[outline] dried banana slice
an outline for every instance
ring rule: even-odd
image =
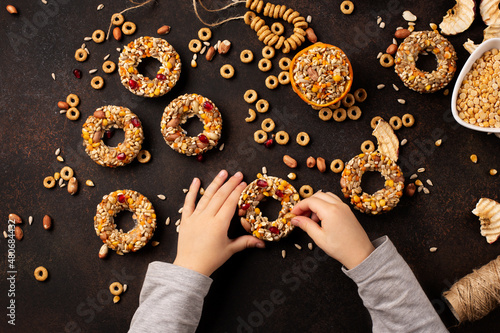
[[[493,243],[497,240],[500,235],[500,203],[488,198],[481,198],[478,202],[475,209],[471,212],[480,218],[481,226],[481,235],[485,237],[488,243]]]
[[[378,151],[384,155],[388,157],[395,162],[397,162],[399,153],[399,141],[392,127],[385,121],[381,119],[372,134],[377,138],[378,144]]]
[[[492,25],[489,26],[484,30],[483,35],[484,39],[482,40],[485,41],[492,38],[496,38],[500,37],[500,21],[499,19],[499,23]]]
[[[499,24],[500,24],[500,10],[499,8],[500,0],[482,0],[480,4],[480,13],[483,20],[486,25]]]

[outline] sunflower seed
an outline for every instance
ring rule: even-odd
[[[309,23],[311,23],[312,19],[311,15],[308,15],[306,18],[306,22]]]
[[[91,69],[90,71],[89,69],[89,74],[93,74],[97,72],[97,69]]]
[[[386,86],[383,84],[379,84],[378,86],[377,84],[377,89],[381,90],[382,89]]]
[[[404,11],[402,15],[405,20],[408,21],[412,22],[417,20],[417,18],[414,14],[407,10],[405,11]]]
[[[308,243],[308,246],[309,250],[313,250],[313,244],[312,243]]]
[[[175,226],[179,226],[181,222],[181,219],[179,219],[175,222]]]
[[[121,48],[117,48],[115,49],[119,52],[121,52]]]
[[[433,253],[437,251],[437,247],[432,247],[428,250],[432,253]]]
[[[179,233],[180,226],[177,226],[176,228],[176,232]]]
[[[294,244],[297,249],[300,250],[303,248],[298,244]]]
[[[85,52],[86,51],[89,56],[90,54],[90,50],[89,52],[88,48],[85,48]]]
[[[86,44],[84,43],[83,43],[80,48],[83,49],[85,49],[86,48]]]
[[[199,193],[201,194],[199,195],[204,195],[205,193],[205,189],[202,187],[201,186]]]
[[[281,252],[282,255],[283,260],[286,256],[286,251],[284,250],[282,250],[282,254]]]
[[[5,231],[3,231],[4,238],[7,238],[8,236],[7,232]]]
[[[423,186],[419,186],[418,188],[418,192],[421,192],[423,188]]]
[[[59,148],[57,148],[55,152],[55,154],[56,156],[60,154],[61,149]]]
[[[178,212],[180,215],[183,211],[183,207],[181,207],[178,211]]]
[[[382,57],[383,53],[381,52],[380,51],[377,55],[377,59],[380,59]]]
[[[207,46],[205,46],[201,49],[200,54],[201,55],[203,55],[205,52],[207,48]]]
[[[92,39],[92,37],[84,37],[84,41],[91,41]]]
[[[105,62],[110,56],[110,54],[107,54],[103,59]]]
[[[64,183],[60,185],[60,188],[64,188],[67,184]]]
[[[123,287],[123,292],[126,292],[127,288],[128,290],[128,285],[126,284],[124,284]]]
[[[406,138],[402,140],[400,144],[402,146],[403,146],[407,143],[407,139]]]
[[[104,7],[104,5],[103,4],[99,4],[97,8],[98,11],[102,10]]]
[[[378,25],[382,22],[382,18],[379,16],[377,16],[377,25]]]
[[[379,25],[380,28],[383,29],[385,28],[385,22],[381,22]]]
[[[58,183],[61,188],[64,183],[64,179],[60,178]]]
[[[187,189],[183,189],[183,192],[186,193],[190,190]]]
[[[54,81],[56,80],[56,78],[55,73],[52,73],[51,75]]]
[[[407,102],[403,99],[398,99],[397,101],[401,104],[405,104]]]
[[[399,89],[397,85],[393,84],[392,85],[395,91],[399,91]]]
[[[165,200],[166,199],[165,195],[161,194],[158,194],[157,197],[161,200]]]
[[[396,39],[394,37],[393,39],[393,44],[397,45],[398,44]]]
[[[425,168],[420,168],[416,170],[418,171],[417,172],[421,173],[424,172],[425,172]]]
[[[219,148],[220,152],[221,151],[224,149],[224,145],[225,145],[223,142]]]
[[[264,165],[262,168],[262,174],[265,175],[267,174],[267,169]]]
[[[41,0],[41,1],[45,6],[47,4],[47,0]]]
[[[64,114],[68,111],[63,109],[59,111],[61,115],[62,114]]]
[[[411,180],[415,179],[419,176],[416,174],[412,174],[410,177]]]
[[[29,216],[28,223],[29,221],[29,225],[31,225],[33,221],[33,217],[31,216]]]
[[[427,179],[426,182],[428,185],[433,186],[433,184],[431,180],[429,179]]]
[[[165,225],[167,225],[167,227],[170,223],[170,217],[167,217],[166,222],[165,220]]]
[[[155,247],[159,245],[159,242],[158,241],[154,241],[150,244],[154,247]]]
[[[197,54],[193,54],[193,60],[196,61],[198,56]]]
[[[427,189],[429,188],[423,187],[423,191],[425,194],[429,194],[431,192]]]
[[[210,47],[210,43],[208,41],[204,41],[203,44],[208,47],[209,45]]]

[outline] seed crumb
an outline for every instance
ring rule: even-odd
[[[110,56],[110,54],[107,54],[103,59],[105,62]]]
[[[265,175],[267,174],[267,169],[264,165],[262,168],[262,174]]]
[[[429,24],[431,29],[433,30],[437,30],[437,26],[438,27],[435,23],[431,23]]]
[[[52,73],[51,75],[54,81],[56,80],[56,78],[55,73]]]
[[[407,143],[407,139],[406,138],[402,140],[400,144],[402,146],[403,146]]]
[[[437,251],[437,247],[432,247],[428,250],[432,253],[433,253]]]
[[[379,16],[377,16],[377,25],[378,25],[382,22],[382,18]]]
[[[417,173],[418,172],[420,173],[425,172],[426,169],[422,167],[422,168],[417,169]]]
[[[121,52],[121,48],[116,48],[116,51]]]
[[[183,189],[183,192],[186,193],[188,192],[188,189]]]
[[[68,111],[63,109],[59,111],[61,115],[62,114],[64,114]]]
[[[282,258],[285,259],[286,255],[286,251],[284,250],[283,249],[281,255],[282,253]]]
[[[89,74],[93,74],[97,72],[97,69],[91,69],[90,71],[89,69]]]
[[[382,58],[380,57],[384,54],[381,52],[379,52],[377,56],[377,59]]]
[[[294,244],[297,249],[300,250],[303,248],[298,244]]]
[[[167,225],[167,227],[170,223],[170,217],[167,217],[166,222],[165,220],[165,225]]]
[[[385,28],[385,22],[381,22],[379,25],[380,28],[383,29]]]
[[[158,241],[154,241],[150,244],[154,247],[155,247],[159,245],[159,242]]]
[[[91,41],[92,39],[92,37],[84,37],[84,41]]]
[[[313,250],[313,245],[310,241],[310,243],[308,243],[308,246],[309,250]]]
[[[57,157],[60,153],[61,149],[59,148],[57,148],[55,152],[55,154]]]
[[[158,194],[157,197],[161,200],[165,200],[166,198],[166,196],[162,194]]]
[[[411,180],[415,179],[419,176],[416,174],[412,174],[410,177]]]
[[[127,288],[128,290],[128,285],[126,284],[124,284],[123,287],[123,292],[126,292]]]
[[[102,10],[104,7],[104,5],[103,4],[99,4],[97,8],[98,11]]]
[[[382,89],[386,86],[383,84],[379,84],[378,86],[377,84],[377,89],[381,90]]]
[[[392,84],[393,87],[395,91],[399,91],[399,87],[395,84]]]
[[[178,225],[176,228],[176,232],[179,233],[180,226]]]
[[[443,93],[444,96],[448,96],[449,92],[449,89],[445,89]]]
[[[221,152],[224,148],[225,144],[223,142],[219,148],[219,149]]]
[[[429,179],[427,179],[426,182],[428,185],[433,186],[433,182]]]
[[[7,238],[8,236],[7,232],[5,231],[3,231],[3,234],[4,238]]]
[[[306,22],[309,23],[313,22],[312,21],[312,17],[313,16],[309,15],[306,17]]]
[[[31,217],[30,215],[28,221],[30,226],[31,224],[32,226],[33,219],[32,215]]]
[[[403,105],[407,102],[403,99],[398,99],[398,101],[397,99],[398,103],[403,104]]]

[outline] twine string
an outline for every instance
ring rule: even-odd
[[[193,0],[193,7],[196,15],[200,22],[207,26],[211,27],[215,27],[230,21],[244,18],[244,16],[238,16],[230,17],[226,19],[217,21],[214,23],[208,23],[203,20],[200,16],[198,12],[197,5],[197,0]],[[199,0],[200,4],[202,8],[209,12],[216,12],[227,9],[240,3],[245,3],[246,1],[241,0],[233,2],[219,9],[211,10],[207,9],[202,3],[202,0]]]
[[[203,4],[202,0],[199,0],[200,5],[205,11],[210,12],[216,12],[224,10],[236,5],[240,3],[246,3],[246,1],[244,0],[233,0],[232,3],[229,4],[221,8],[217,9],[209,9]]]
[[[129,1],[133,4],[135,4],[135,6],[128,8],[118,13],[118,14],[122,14],[128,11],[136,9],[146,5],[154,1],[155,0],[147,0],[141,3],[140,2],[136,2],[132,0]],[[113,23],[113,16],[111,19],[110,25],[109,25],[107,34],[106,39],[107,41],[109,38],[110,33]]]

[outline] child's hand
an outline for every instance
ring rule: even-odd
[[[243,175],[239,171],[224,184],[228,175],[227,171],[222,170],[206,190],[196,206],[196,199],[200,184],[199,178],[194,178],[188,193],[186,194],[179,234],[177,256],[173,264],[191,269],[205,275],[209,276],[235,253],[247,248],[257,247],[264,248],[264,242],[250,235],[242,236],[233,240],[229,239],[227,235],[230,222],[234,214],[241,193],[247,185],[242,181]]]
[[[292,224],[306,231],[319,247],[325,251],[331,257],[339,261],[348,269],[352,269],[363,261],[374,249],[366,233],[348,206],[342,202],[339,197],[331,193],[318,192],[311,197],[299,202],[291,212],[298,215],[290,221]],[[321,226],[317,223],[321,220]]]

